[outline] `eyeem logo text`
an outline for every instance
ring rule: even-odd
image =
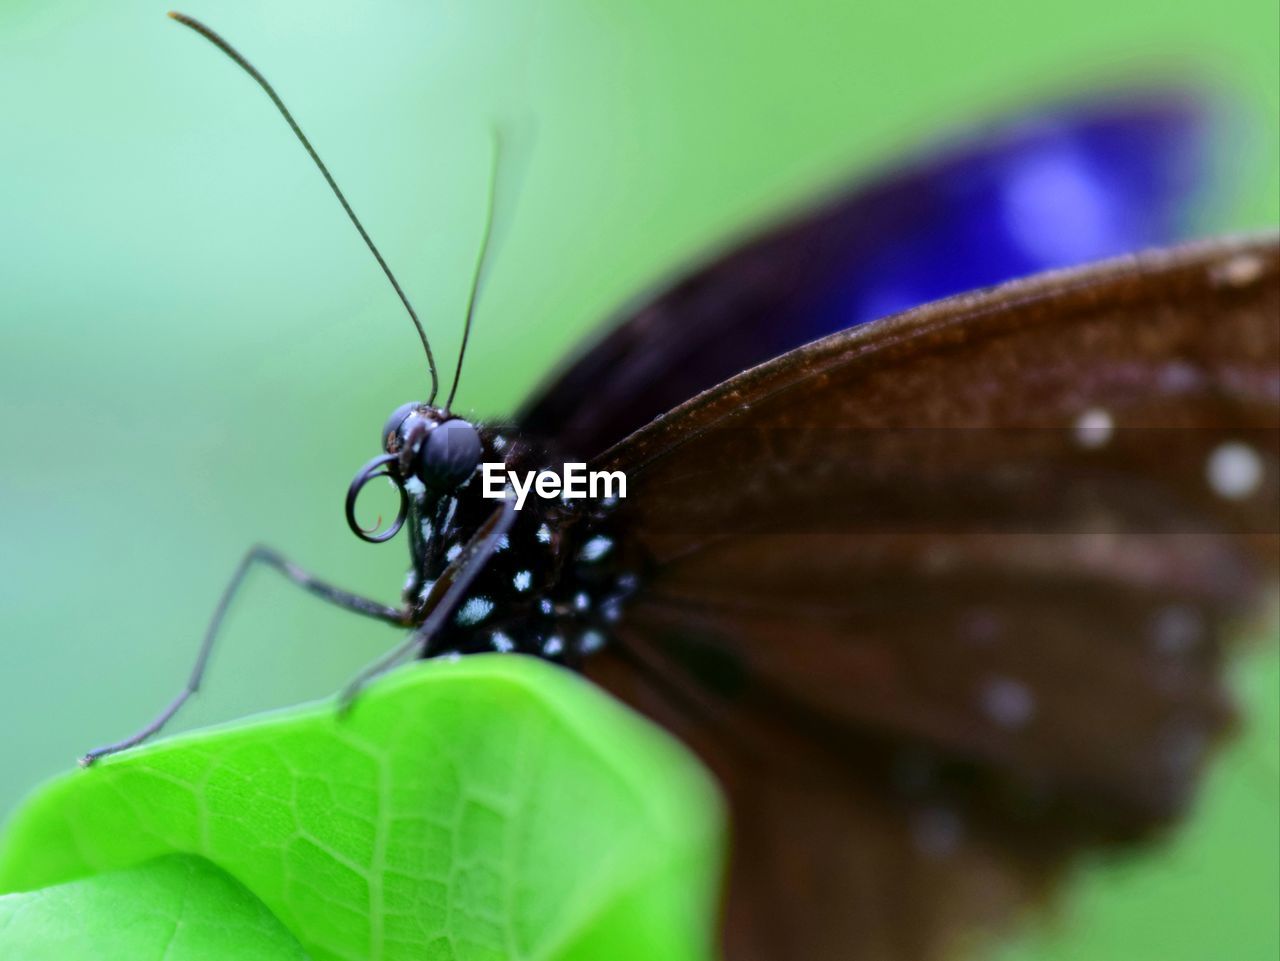
[[[623,471],[588,471],[586,463],[564,463],[562,475],[552,470],[526,471],[522,479],[517,471],[509,471],[503,462],[483,462],[482,467],[482,496],[491,499],[505,499],[508,483],[515,492],[515,510],[522,509],[528,496],[532,492],[543,499],[626,498],[626,477]]]

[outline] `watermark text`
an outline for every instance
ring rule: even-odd
[[[585,463],[564,463],[562,474],[552,470],[528,470],[521,477],[520,472],[508,470],[502,462],[483,462],[482,467],[482,496],[491,499],[506,499],[508,484],[514,492],[515,510],[522,509],[531,492],[544,499],[564,498],[569,499],[620,499],[626,497],[626,477],[623,471],[589,471]]]

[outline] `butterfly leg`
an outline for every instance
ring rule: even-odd
[[[348,610],[401,626],[409,624],[407,612],[362,597],[333,586],[311,575],[271,548],[257,544],[245,554],[223,592],[205,631],[191,674],[181,692],[147,725],[129,737],[86,753],[80,760],[81,765],[87,767],[100,758],[133,747],[158,733],[190,697],[198,691],[225,615],[251,569],[258,563],[273,568],[292,582],[317,597]]]
[[[514,501],[504,500],[501,507],[495,510],[439,578],[433,588],[428,601],[434,600],[424,621],[401,644],[357,675],[343,690],[339,697],[339,713],[347,713],[359,693],[370,681],[394,667],[406,658],[427,656],[433,638],[464,598],[474,579],[484,568],[502,538],[509,530],[515,518]]]

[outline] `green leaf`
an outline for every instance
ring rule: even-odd
[[[299,961],[306,956],[301,946],[260,901],[222,871],[201,858],[173,855],[138,866],[31,892],[0,896],[0,957],[33,961],[137,961],[154,958],[166,961]]]
[[[667,736],[576,675],[532,659],[500,655],[413,665],[369,688],[346,719],[328,703],[166,741],[52,781],[18,812],[0,849],[0,891],[29,890],[133,865],[174,852],[204,856],[259,897],[315,958],[412,959],[701,959],[710,958],[722,840],[720,801],[708,777],[692,757]]]

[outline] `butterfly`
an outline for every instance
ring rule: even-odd
[[[413,559],[400,607],[379,604],[320,581],[268,548],[249,552],[216,609],[190,681],[176,700],[139,734],[87,754],[86,764],[154,735],[197,688],[223,616],[247,570],[263,563],[321,598],[410,631],[405,641],[344,692],[405,659],[493,652],[528,654],[574,667],[684,738],[716,772],[730,802],[735,840],[723,925],[725,956],[732,959],[934,959],[1046,896],[1078,850],[1148,837],[1184,810],[1210,747],[1231,726],[1231,704],[1220,673],[1225,639],[1274,583],[1280,528],[1280,248],[1275,235],[1204,242],[999,281],[1155,243],[1174,232],[1187,185],[1196,178],[1196,113],[1186,101],[1154,97],[1046,117],[956,147],[870,185],[840,192],[646,298],[548,383],[509,424],[474,424],[451,411],[492,226],[486,229],[454,382],[443,404],[428,340],[395,278],[287,108],[259,72],[208,26],[175,13],[255,77],[307,149],[409,310],[430,362],[431,396],[395,409],[347,492],[347,522],[360,538],[381,543],[404,531]],[[627,496],[488,498],[480,465],[527,473],[575,458],[626,480]],[[360,492],[378,477],[396,486],[400,511],[386,530],[362,528],[355,515]]]

